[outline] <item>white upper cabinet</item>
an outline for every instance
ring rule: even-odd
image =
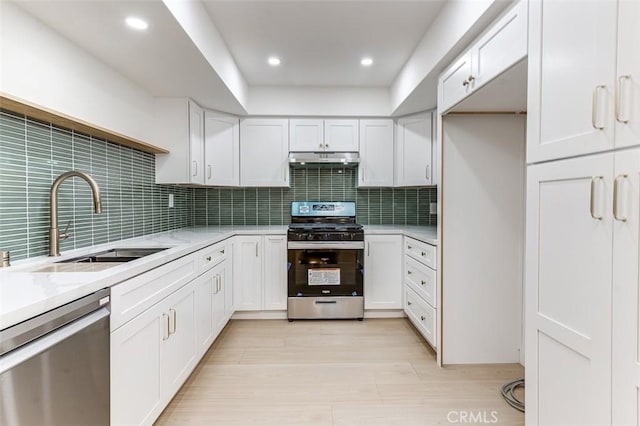
[[[640,145],[640,27],[640,1],[623,1],[619,3],[618,34],[617,92],[616,118],[616,147],[625,147],[635,145]]]
[[[169,154],[160,154],[156,156],[156,183],[177,184],[195,184],[200,185],[204,184],[204,110],[188,98],[156,98],[154,106],[154,116],[155,136],[154,143],[169,150]]]
[[[325,139],[324,146],[324,150],[332,152],[357,152],[359,149],[358,119],[332,119],[330,120],[324,120],[324,135]]]
[[[236,117],[228,116],[217,113],[206,111],[204,114],[204,130],[205,134],[204,139],[204,176],[205,184],[211,186],[240,186],[240,153],[239,130],[239,119]]]
[[[360,152],[361,160],[359,165],[358,186],[363,187],[393,187],[394,171],[393,153],[394,149],[393,138],[393,121],[390,119],[371,119],[367,120],[360,120]]]
[[[527,0],[521,0],[505,12],[473,43],[469,49],[440,76],[438,106],[440,111],[445,112],[457,104],[465,98],[526,57],[527,53]]]
[[[320,151],[333,152],[357,152],[359,147],[358,130],[358,119],[290,119],[289,124],[290,139],[289,146],[289,151],[294,152],[316,152]]]
[[[395,178],[395,186],[420,186],[433,185],[433,154],[432,113],[428,112],[398,119],[396,129]]]
[[[245,187],[289,187],[289,166],[288,162],[289,142],[288,119],[269,119],[247,118],[241,120],[240,137],[240,159],[241,185]]]
[[[294,152],[305,152],[324,151],[324,120],[320,119],[289,119],[289,132],[290,137],[289,146],[289,151]]]
[[[551,0],[531,0],[530,12],[528,95],[527,163],[532,163],[614,149],[615,98],[616,92],[616,49],[617,5],[615,1],[592,1],[576,3]],[[638,31],[638,21],[633,21],[634,31]],[[625,80],[624,85],[629,86]]]

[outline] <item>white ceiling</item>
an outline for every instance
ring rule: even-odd
[[[444,0],[412,1],[403,0],[385,1],[311,1],[299,0],[277,1],[251,1],[205,0],[207,11],[224,39],[237,64],[249,85],[334,87],[341,86],[364,87],[389,87],[442,6]],[[283,61],[279,67],[271,67],[266,63],[269,55],[277,55]],[[360,66],[360,58],[370,56],[374,61],[373,66],[367,68]]]
[[[446,0],[371,0],[367,1],[339,0],[291,0],[285,1],[205,0],[206,9],[225,41],[248,85],[334,87],[389,87]],[[197,99],[207,99],[207,107],[240,113],[242,108],[163,3],[159,0],[17,0],[18,4],[29,13],[155,96],[188,96]],[[123,25],[124,17],[134,14],[147,19],[150,25],[146,32],[134,32]],[[276,54],[282,59],[282,65],[275,68],[266,65],[267,56]],[[359,62],[364,55],[373,57],[374,65],[364,69]]]

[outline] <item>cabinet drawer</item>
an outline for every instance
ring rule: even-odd
[[[435,349],[436,345],[436,312],[434,308],[430,306],[422,299],[409,287],[405,285],[405,313],[418,330]]]
[[[192,280],[197,274],[197,267],[198,261],[197,252],[183,257],[135,277],[111,288],[111,309],[110,326],[111,332],[163,299],[186,283]]]
[[[418,262],[409,256],[405,256],[404,281],[408,285],[431,306],[435,308],[436,302],[435,294],[436,290],[436,271]]]
[[[405,241],[405,253],[413,257],[422,263],[432,268],[432,269],[436,269],[436,247],[422,242],[406,236]]]
[[[214,266],[218,264],[226,258],[226,240],[221,242],[205,248],[197,252],[200,263],[199,268],[199,273],[203,273]]]

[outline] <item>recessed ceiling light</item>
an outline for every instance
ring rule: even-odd
[[[269,65],[273,66],[277,66],[280,65],[281,61],[280,60],[278,57],[272,56],[273,57],[269,57],[268,60]]]
[[[374,63],[373,62],[372,58],[368,57],[364,57],[366,58],[361,59],[361,65],[364,66],[370,66]]]
[[[148,23],[142,19],[137,17],[134,17],[130,16],[125,19],[126,24],[130,27],[137,30],[146,30],[148,27]]]

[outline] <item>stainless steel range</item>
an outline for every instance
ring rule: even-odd
[[[291,208],[292,222],[288,230],[288,317],[290,321],[297,319],[336,319],[355,318],[362,320],[364,313],[363,279],[364,237],[363,226],[355,223],[355,202],[320,202],[293,202]]]

